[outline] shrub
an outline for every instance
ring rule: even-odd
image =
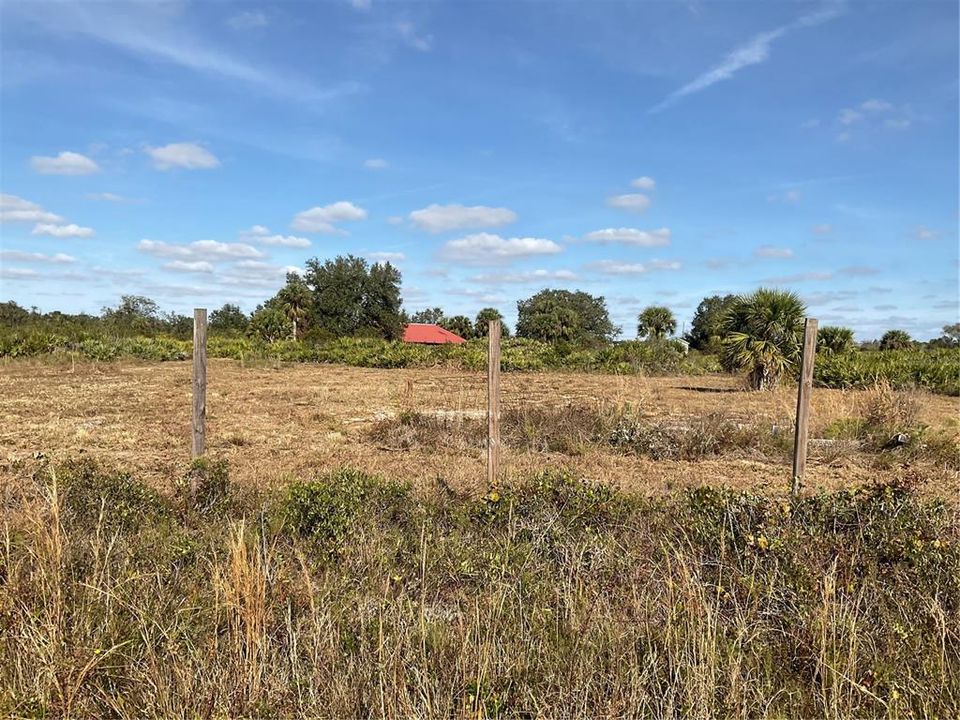
[[[358,520],[364,515],[369,516],[395,508],[407,498],[408,486],[398,483],[385,481],[381,478],[350,469],[342,469],[322,479],[306,482],[298,482],[291,485],[282,506],[282,514],[285,527],[296,536],[309,539],[330,550],[336,550],[356,529]]]
[[[204,458],[194,460],[189,470],[174,483],[174,496],[181,508],[185,510],[205,514],[226,509],[231,499],[232,489],[229,477],[228,464],[226,460],[213,460]]]
[[[71,524],[82,525],[94,525],[101,522],[107,529],[115,531],[130,531],[145,523],[155,521],[168,513],[168,506],[156,491],[125,472],[104,470],[95,461],[85,459],[65,463],[57,469],[55,478],[62,493],[65,519]]]

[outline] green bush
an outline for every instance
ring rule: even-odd
[[[64,463],[56,471],[55,478],[62,496],[65,521],[72,525],[92,526],[102,523],[105,528],[115,531],[130,531],[138,528],[141,524],[155,521],[168,514],[169,506],[156,491],[125,472],[104,470],[95,461],[85,459]]]
[[[356,530],[362,515],[368,516],[393,509],[407,498],[408,486],[389,481],[351,469],[342,469],[322,479],[291,484],[282,505],[281,513],[285,528],[295,536],[312,540],[333,551]]]
[[[202,515],[226,509],[229,505],[232,494],[232,488],[229,477],[228,463],[224,460],[212,460],[205,457],[194,460],[189,470],[174,482],[174,497],[183,510],[196,512]]]
[[[960,395],[960,348],[927,349],[915,348],[906,350],[866,351],[817,356],[814,368],[814,377],[817,385],[832,388],[865,388],[873,386],[878,380],[887,380],[894,388],[901,389],[916,387],[947,395]]]

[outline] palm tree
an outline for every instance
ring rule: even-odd
[[[832,355],[843,354],[854,349],[854,333],[852,329],[844,327],[832,326],[825,326],[819,329],[817,340],[817,352],[826,356]]]
[[[637,332],[639,337],[648,337],[655,340],[662,339],[675,332],[677,325],[676,319],[669,308],[662,306],[648,306],[639,314]]]
[[[905,330],[890,330],[885,332],[880,341],[879,350],[890,350],[905,349],[910,347],[914,344],[911,337]]]
[[[723,343],[722,361],[726,368],[732,370],[747,370],[750,386],[756,390],[768,389],[776,386],[783,375],[799,360],[805,307],[797,294],[787,291],[761,288],[749,295],[738,296],[724,319],[725,337]]]
[[[310,289],[300,276],[290,272],[287,276],[287,283],[278,293],[276,297],[279,302],[279,307],[292,324],[292,340],[298,339],[298,324],[308,316],[312,300]]]

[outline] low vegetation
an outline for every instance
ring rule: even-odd
[[[699,461],[723,456],[786,463],[793,446],[792,419],[764,417],[740,418],[728,412],[716,411],[704,414],[665,418],[646,415],[641,408],[600,403],[570,403],[558,406],[526,406],[504,408],[501,415],[501,436],[503,444],[512,449],[577,456],[592,450],[641,455],[654,460]],[[931,430],[919,421],[919,402],[909,393],[901,392],[882,382],[865,392],[855,415],[834,421],[825,427],[814,429],[816,444],[811,453],[819,460],[833,461],[859,453],[881,467],[919,463],[949,473],[960,471],[960,446],[955,432]],[[404,408],[395,415],[377,420],[368,431],[371,442],[393,451],[420,448],[464,451],[484,447],[486,436],[486,420],[479,415],[449,412],[433,413]]]
[[[481,338],[462,345],[424,346],[372,338],[344,338],[314,344],[287,340],[270,343],[239,336],[212,335],[208,341],[208,355],[245,361],[268,360],[335,363],[378,368],[450,366],[479,371],[486,363],[486,343]],[[686,353],[674,342],[627,341],[595,348],[514,338],[503,342],[503,371],[563,370],[655,375],[716,373],[722,370],[716,356],[695,352]],[[896,388],[923,388],[946,395],[960,395],[960,348],[905,350],[863,351],[818,355],[815,367],[815,381],[818,386],[838,389],[871,387],[877,380],[887,380]],[[167,336],[124,337],[69,335],[37,330],[17,330],[0,328],[0,357],[18,358],[50,355],[96,361],[107,361],[126,357],[156,361],[185,360],[192,355],[192,342]]]
[[[287,340],[265,342],[245,337],[213,335],[208,339],[208,356],[246,361],[257,360],[334,363],[363,367],[387,368],[448,366],[477,371],[486,367],[486,340],[479,339],[458,345],[419,345],[373,338],[343,338],[315,343]],[[649,343],[633,341],[595,347],[513,338],[502,341],[502,369],[506,371],[529,371],[555,369],[592,372],[665,374],[699,374],[720,370],[715,358],[687,352],[676,342]],[[184,360],[192,355],[192,342],[168,337],[73,337],[40,331],[8,331],[0,332],[0,357],[37,357],[51,354],[88,360],[105,361],[126,357],[157,361]]]
[[[221,464],[199,465],[161,494],[128,475],[85,461],[23,469],[19,482],[8,488],[0,560],[0,713],[7,716],[585,717],[639,715],[650,717],[956,717],[960,710],[960,529],[953,510],[915,494],[908,474],[898,483],[788,500],[706,487],[656,501],[634,498],[553,470],[471,497],[457,496],[444,485],[415,494],[404,485],[348,469],[317,475],[268,493],[237,489]]]

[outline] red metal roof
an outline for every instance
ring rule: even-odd
[[[403,339],[405,342],[425,344],[464,343],[465,339],[435,324],[411,323],[405,326]]]

